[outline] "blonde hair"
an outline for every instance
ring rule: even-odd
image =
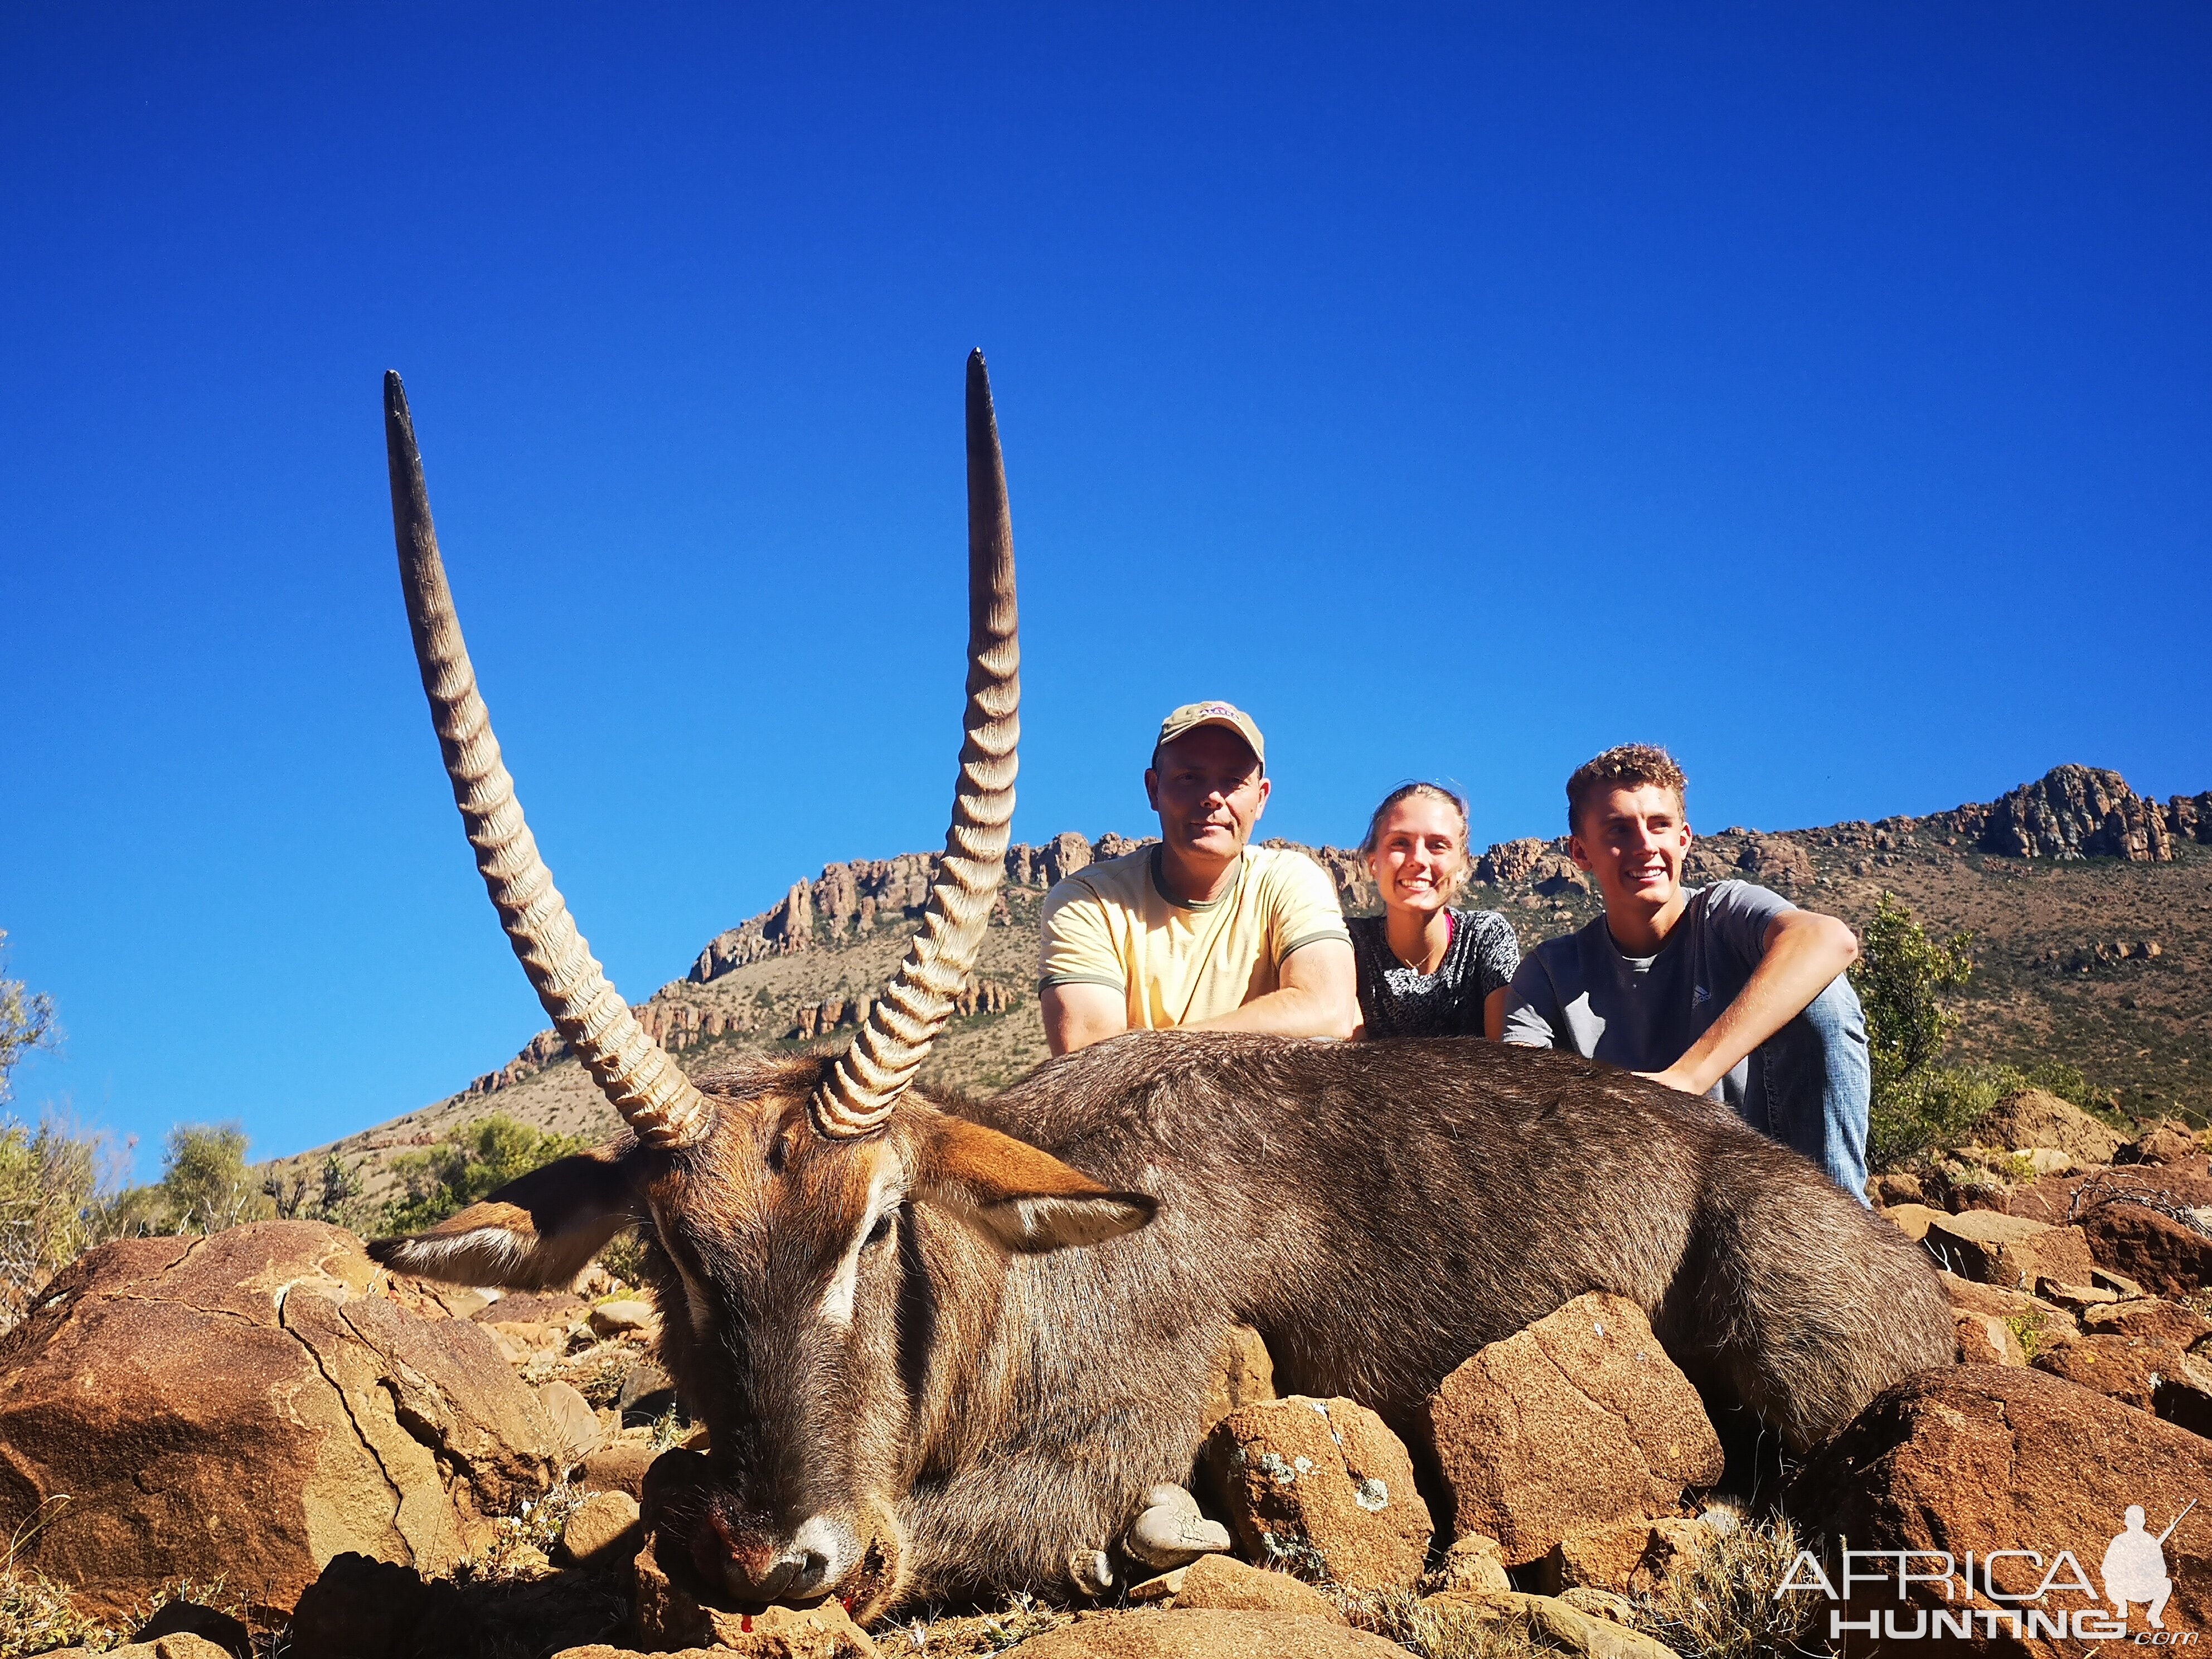
[[[1460,823],[1459,840],[1462,862],[1446,894],[1455,898],[1468,880],[1473,866],[1468,838],[1468,805],[1465,798],[1445,785],[1425,781],[1412,781],[1401,784],[1387,794],[1374,811],[1358,850],[1363,860],[1371,860],[1378,850],[1381,831],[1394,807],[1412,798],[1425,797],[1442,801],[1455,813]]]

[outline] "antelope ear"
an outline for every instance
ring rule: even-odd
[[[538,1290],[569,1283],[619,1231],[638,1220],[628,1169],[615,1149],[602,1148],[588,1153],[563,1158],[519,1178],[419,1235],[373,1241],[368,1248],[373,1258],[396,1271],[472,1285],[495,1285],[514,1290]]]
[[[947,1115],[934,1120],[924,1146],[915,1189],[917,1197],[963,1215],[1012,1251],[1035,1253],[1098,1243],[1139,1229],[1153,1218],[1158,1202],[1146,1194],[1109,1190],[1035,1146],[992,1129]]]

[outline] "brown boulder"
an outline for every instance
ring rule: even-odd
[[[2212,1176],[2186,1165],[2139,1165],[2094,1172],[2075,1177],[2046,1177],[2012,1194],[2007,1207],[2014,1213],[2045,1220],[2073,1220],[2081,1226],[2096,1263],[2113,1273],[2140,1281],[2140,1287],[2164,1296],[2186,1296],[2212,1284],[2212,1233],[2204,1230],[2198,1213],[2212,1204]]]
[[[621,1492],[641,1500],[647,1472],[661,1453],[645,1442],[623,1440],[604,1445],[584,1457],[580,1484],[590,1492]]]
[[[633,1557],[641,1545],[640,1505],[629,1493],[618,1491],[592,1492],[578,1505],[562,1528],[561,1545],[570,1560],[581,1565]]]
[[[177,1632],[107,1650],[80,1647],[47,1650],[47,1659],[89,1659],[97,1652],[100,1659],[229,1659],[228,1650],[206,1638],[192,1632]]]
[[[1406,1650],[1380,1637],[1319,1619],[1291,1613],[1176,1608],[1104,1613],[1020,1644],[1022,1659],[1406,1659]]]
[[[539,1575],[526,1581],[489,1578],[424,1580],[416,1570],[350,1554],[337,1558],[302,1594],[290,1626],[287,1659],[418,1659],[543,1653],[610,1637],[622,1624],[623,1606],[600,1575],[577,1572]]]
[[[2108,1161],[2116,1164],[2173,1166],[2202,1174],[2208,1165],[2205,1152],[2195,1137],[2178,1124],[2160,1123],[2121,1148]]]
[[[1284,1572],[1255,1567],[1225,1555],[1204,1555],[1181,1571],[1182,1579],[1173,1595],[1173,1605],[1179,1608],[1293,1613],[1340,1624],[1346,1622],[1341,1613],[1326,1596],[1309,1584]]]
[[[1853,1551],[1919,1551],[1907,1600],[1919,1607],[1976,1614],[1989,1610],[2069,1613],[2092,1606],[2104,1555],[2130,1505],[2142,1505],[2155,1534],[2196,1498],[2198,1514],[2212,1507],[2212,1443],[2039,1371],[1966,1365],[1914,1378],[1885,1394],[1812,1458],[1784,1492],[1784,1505],[1806,1534],[1848,1539]],[[2183,1523],[2164,1547],[2175,1594],[2165,1613],[2167,1628],[2202,1629],[2212,1616],[2212,1527]],[[1890,1575],[1869,1589],[1863,1581],[1851,1604],[1827,1604],[1852,1621],[1899,1608],[1895,1559],[1869,1569]],[[2034,1551],[2042,1560],[2001,1556],[1993,1571],[1997,1589],[2023,1597],[2051,1578],[2042,1598],[1999,1605],[1981,1594],[1991,1551]],[[2062,1647],[2047,1640],[2011,1641],[2001,1620],[1980,1652],[2058,1654]],[[2068,1552],[2094,1587],[2087,1595],[2060,1588],[2074,1580],[2059,1552]],[[1957,1575],[1948,1601],[1941,1580],[1921,1582],[1948,1555]],[[1974,1552],[1978,1590],[1970,1599],[1964,1586],[1965,1554]],[[1832,1551],[1822,1565],[1832,1585],[1843,1584],[1840,1559]],[[2138,1605],[2133,1628],[2144,1628]]]
[[[2095,1267],[2087,1238],[2078,1228],[2061,1226],[1994,1210],[1977,1210],[1932,1219],[1922,1240],[1923,1249],[1946,1270],[1978,1282],[2009,1288],[2032,1285],[2041,1277],[2069,1281],[2087,1281]]]
[[[1449,1547],[1434,1581],[1437,1588],[1451,1590],[1511,1589],[1511,1579],[1497,1540],[1478,1533],[1457,1537]]]
[[[1652,1638],[1561,1598],[1508,1591],[1445,1591],[1423,1598],[1420,1607],[1425,1622],[1451,1644],[1439,1650],[1469,1653],[1563,1653],[1593,1659],[1677,1659],[1674,1650]],[[1580,1600],[1585,1592],[1570,1591]]]
[[[1295,1396],[1240,1408],[1217,1425],[1206,1442],[1206,1460],[1244,1553],[1255,1563],[1288,1570],[1311,1580],[1365,1588],[1412,1585],[1421,1575],[1433,1528],[1406,1448],[1372,1411],[1349,1401]]]
[[[131,1637],[133,1644],[152,1644],[165,1637],[188,1635],[202,1638],[235,1659],[255,1659],[250,1628],[232,1614],[181,1598],[164,1604]]]
[[[1235,1410],[1277,1398],[1272,1358],[1259,1332],[1249,1326],[1237,1325],[1230,1328],[1210,1376],[1203,1422],[1207,1431]]]
[[[1715,1536],[1705,1522],[1692,1518],[1663,1518],[1654,1522],[1633,1521],[1577,1530],[1558,1543],[1545,1561],[1545,1586],[1553,1595],[1570,1588],[1590,1588],[1630,1597],[1656,1595],[1664,1580],[1702,1555]]]
[[[2086,1165],[2108,1164],[2126,1137],[2089,1113],[2048,1091],[2031,1087],[2007,1095],[1972,1125],[1970,1135],[1981,1144],[2017,1152],[2047,1147],[2065,1152]]]
[[[116,1614],[170,1580],[238,1577],[246,1560],[261,1606],[285,1611],[331,1559],[352,1551],[445,1571],[502,1515],[550,1484],[549,1425],[534,1398],[500,1359],[491,1332],[465,1319],[416,1316],[376,1292],[383,1279],[352,1235],[319,1223],[273,1221],[202,1237],[125,1240],[90,1252],[57,1279],[29,1317],[0,1340],[0,1526],[15,1530],[55,1495],[70,1498],[23,1547],[21,1563],[80,1587],[92,1610]]]
[[[1514,1566],[1535,1562],[1577,1528],[1622,1520],[1657,1518],[1677,1511],[1685,1486],[1711,1485],[1722,1474],[1723,1452],[1696,1391],[1661,1349],[1641,1311],[1620,1297],[1595,1292],[1578,1297],[1516,1335],[1480,1350],[1449,1376],[1428,1403],[1429,1431],[1443,1479],[1455,1502],[1454,1531],[1495,1536]]]
[[[2036,1354],[2032,1362],[2036,1369],[2147,1413],[2153,1410],[2154,1396],[2163,1377],[2177,1370],[2181,1351],[2173,1344],[2112,1334],[2088,1335]]]
[[[1945,1218],[1946,1212],[1926,1205],[1915,1202],[1905,1202],[1887,1206],[1878,1211],[1881,1215],[1916,1243],[1923,1241],[1930,1226]]]
[[[2187,1349],[2212,1335],[2212,1325],[2190,1309],[2159,1297],[2123,1299],[2088,1308],[2080,1316],[2083,1330],[2089,1334],[2115,1334]]]

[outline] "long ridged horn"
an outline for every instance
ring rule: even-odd
[[[1013,807],[1018,733],[1019,654],[1012,531],[1002,458],[985,362],[979,349],[967,361],[966,406],[969,549],[969,663],[960,771],[945,853],[921,927],[893,981],[812,1100],[814,1122],[823,1135],[848,1139],[869,1133],[884,1123],[951,1014],[954,999],[975,963],[1003,871]]]
[[[385,407],[394,524],[403,589],[421,674],[453,791],[480,872],[514,950],[549,1016],[641,1142],[671,1147],[693,1139],[706,1127],[708,1103],[636,1020],[602,971],[571,917],[528,829],[477,684],[440,556],[411,419],[400,377],[386,373]]]

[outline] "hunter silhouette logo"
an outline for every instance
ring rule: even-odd
[[[2145,1602],[2148,1622],[2154,1629],[2164,1629],[2162,1613],[2173,1588],[2164,1562],[2163,1546],[2196,1502],[2192,1498],[2165,1530],[2154,1538],[2145,1531],[2145,1511],[2141,1505],[2130,1505],[2124,1514],[2124,1530],[2110,1541],[2100,1565],[2106,1599],[2112,1603],[2123,1622],[2128,1618],[2130,1602]]]
[[[1843,1550],[1840,1593],[1814,1553],[1801,1550],[1774,1595],[1818,1589],[1829,1601],[1860,1603],[1863,1616],[1847,1618],[1845,1607],[1831,1608],[1828,1635],[1832,1641],[1851,1632],[1896,1641],[1951,1638],[2103,1641],[2130,1638],[2130,1609],[2141,1604],[2149,1629],[2131,1633],[2136,1645],[2194,1646],[2196,1632],[2166,1632],[2163,1614],[2174,1589],[2163,1548],[2197,1501],[2191,1498],[2161,1533],[2148,1533],[2144,1506],[2131,1504],[2124,1510],[2123,1529],[2110,1540],[2102,1558],[2103,1598],[2072,1550],[1996,1549],[1958,1558],[1941,1550]],[[1894,1607],[1867,1608],[1868,1586],[1894,1584]],[[1937,1590],[1947,1605],[1909,1604],[1913,1585]],[[2042,1575],[2033,1589],[2007,1589],[2004,1579],[2022,1586],[2036,1573]]]

